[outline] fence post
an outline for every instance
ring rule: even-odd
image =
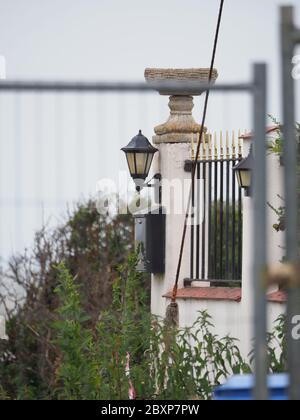
[[[296,265],[299,260],[299,229],[298,210],[299,202],[297,199],[297,180],[298,151],[296,139],[295,122],[295,104],[294,81],[292,75],[293,67],[292,60],[297,39],[294,35],[297,33],[294,24],[294,12],[293,7],[281,7],[281,14],[282,85],[284,125],[283,129],[284,147],[285,192],[286,220],[286,256],[289,263]],[[294,317],[300,314],[300,286],[294,285],[289,288],[288,295],[287,320],[288,338],[288,365],[290,376],[290,400],[300,400],[300,340],[293,338],[292,331],[294,327],[293,322]]]
[[[253,190],[254,208],[253,216],[254,252],[253,270],[254,292],[254,299],[255,317],[254,321],[255,343],[255,383],[254,396],[256,400],[265,400],[268,398],[267,379],[267,368],[268,370],[266,336],[267,324],[266,291],[264,272],[266,268],[266,209],[267,205],[266,196],[266,138],[265,131],[267,111],[267,101],[266,64],[256,64],[254,67],[254,82],[255,86],[254,97],[254,165],[253,178],[254,186]]]

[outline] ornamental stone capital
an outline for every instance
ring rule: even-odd
[[[204,91],[200,84],[207,84],[209,80],[209,69],[197,68],[199,69],[145,69],[145,80],[150,84],[162,95],[166,95],[170,96],[169,106],[170,110],[170,115],[167,121],[163,124],[159,125],[154,129],[155,135],[152,141],[157,144],[162,143],[191,143],[194,136],[201,132],[201,125],[196,122],[192,114],[194,106],[193,100],[193,96],[200,96]],[[218,76],[217,70],[214,69],[211,82],[214,83]],[[193,84],[193,90],[189,89],[185,93],[183,87]],[[176,91],[175,85],[180,86],[180,90]],[[199,82],[199,87],[195,87],[195,83]],[[206,133],[206,127],[204,131]]]

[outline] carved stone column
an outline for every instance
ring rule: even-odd
[[[201,127],[194,119],[192,113],[193,107],[194,109],[193,97],[189,96],[178,96],[174,95],[170,97],[169,105],[170,111],[170,115],[167,122],[158,126],[154,129],[156,136],[152,137],[155,144],[163,143],[189,143],[191,140],[191,134],[195,134],[200,133]]]

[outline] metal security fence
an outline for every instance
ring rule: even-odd
[[[249,93],[253,101],[254,147],[253,151],[255,160],[253,189],[254,209],[254,225],[253,234],[256,239],[254,250],[253,273],[254,306],[255,318],[254,325],[255,347],[255,399],[264,399],[268,398],[267,375],[266,315],[265,280],[265,269],[267,260],[266,245],[266,210],[267,206],[266,187],[266,156],[265,133],[267,110],[267,73],[265,64],[255,64],[253,74],[253,80],[249,83],[243,83],[226,85],[218,84],[213,86],[209,84],[201,85],[202,91],[209,90],[213,93],[217,91],[225,93]],[[32,82],[0,83],[0,92],[8,91],[27,92],[106,92],[149,92],[156,88],[142,83],[105,83],[87,84]],[[198,175],[209,181],[209,176],[214,189],[206,187],[206,200],[215,203],[220,199],[223,185],[220,180],[218,188],[218,167],[226,167],[223,171],[219,169],[220,176],[227,179],[227,165],[230,173],[229,182],[234,179],[231,170],[235,162],[239,160],[239,156],[234,154],[230,159],[205,159],[199,163]],[[287,162],[291,162],[287,169],[287,182],[290,176],[294,175],[295,163],[293,156],[295,152],[293,145],[294,137],[293,132],[294,114],[288,106],[293,95],[293,86],[289,85],[285,93],[286,105],[285,138],[291,147],[287,147]],[[291,397],[295,399],[299,394],[299,341],[289,343],[290,351],[290,358],[289,370],[292,374],[291,379]],[[161,90],[182,92],[192,95],[195,89],[200,88],[198,83],[186,85],[171,84],[159,86]],[[286,70],[284,81],[289,80],[291,72],[291,53],[295,44],[289,38],[287,42],[288,47],[284,59]],[[297,229],[296,217],[291,217],[288,228],[288,249],[291,250],[295,239],[292,231]],[[299,301],[299,288],[295,291],[291,290],[289,300],[289,314],[294,313]],[[293,215],[293,196],[294,190],[289,186],[287,193],[287,205],[288,213]],[[211,205],[211,211],[206,213],[206,220],[210,218],[218,222],[218,207]],[[232,182],[229,203],[236,203],[240,200],[236,194],[236,190]],[[219,244],[214,234],[213,222],[211,220],[211,247],[217,248]],[[207,275],[212,274],[212,257],[210,257],[211,262],[207,261],[206,265]],[[224,204],[226,210],[226,188],[224,187],[222,206],[223,210],[222,214],[224,219]],[[215,266],[214,270],[219,273],[223,271],[223,258],[220,264]],[[235,213],[232,217],[233,227],[232,232],[238,230]],[[290,22],[286,22],[288,33],[291,28],[295,30]],[[295,261],[290,250],[289,260]],[[199,266],[199,276],[203,268]],[[197,226],[195,230],[197,239],[198,231]],[[207,195],[208,191],[212,191],[211,196]],[[222,234],[226,239],[226,230]],[[194,200],[196,200],[196,195],[194,190]],[[210,223],[206,223],[206,230]],[[221,246],[217,252],[221,253]]]
[[[107,91],[106,85],[90,83],[0,81],[0,264],[5,268],[8,258],[32,247],[35,232],[46,226],[55,226],[63,222],[67,212],[76,203],[95,197],[98,180],[104,179],[112,180],[119,186],[119,170],[127,175],[127,167],[119,150],[140,126],[148,133],[152,132],[153,121],[164,119],[166,111],[161,104],[160,96],[149,90],[147,95],[137,90],[124,90],[118,84]]]
[[[189,286],[195,281],[212,281],[217,284],[228,285],[239,284],[242,280],[242,190],[238,184],[233,168],[242,158],[242,141],[241,136],[234,133],[230,136],[228,132],[223,137],[223,133],[211,135],[207,135],[201,146],[200,159],[197,163],[196,180],[193,184],[192,199],[192,206],[193,210],[191,228],[190,259],[190,279],[185,279],[185,285]]]

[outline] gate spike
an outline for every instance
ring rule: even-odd
[[[233,131],[232,134],[232,157],[235,158],[236,158],[236,142],[235,135],[235,131]]]
[[[191,158],[193,162],[195,160],[194,149],[194,133],[192,133],[191,148]]]
[[[224,154],[223,139],[223,133],[224,132],[220,131],[220,155],[221,159],[224,159]]]
[[[242,154],[243,150],[243,144],[241,136],[241,130],[239,130],[238,146],[239,150],[238,152],[239,158],[242,158],[243,152]]]
[[[205,140],[205,136],[204,134],[203,139],[200,145],[199,152],[199,156],[196,156],[197,161],[202,160],[203,156],[203,143]],[[198,146],[200,142],[200,133],[197,133],[197,149],[198,147]]]
[[[207,147],[206,139],[207,139],[209,135],[204,135],[203,138],[203,159],[206,160],[207,158],[207,149],[206,145]]]
[[[229,159],[230,159],[230,155],[229,140],[229,133],[227,129],[226,134],[226,158]]]
[[[218,158],[218,154],[217,139],[217,132],[214,132],[214,159],[217,160]]]
[[[209,160],[212,160],[212,134],[209,134],[208,140],[209,156]]]

